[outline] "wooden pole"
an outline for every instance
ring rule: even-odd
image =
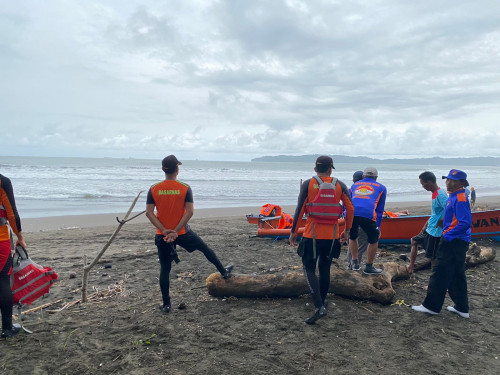
[[[132,203],[130,207],[123,220],[117,220],[119,224],[110,238],[99,253],[89,265],[87,265],[87,259],[85,254],[84,257],[83,277],[82,284],[82,303],[87,302],[87,293],[88,275],[90,271],[97,263],[104,253],[112,243],[118,233],[125,223],[140,215],[146,211],[144,211],[134,216],[130,219],[128,219],[140,196],[142,191],[138,193],[138,194]]]

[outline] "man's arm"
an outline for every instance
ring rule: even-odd
[[[297,243],[296,239],[297,235],[296,230],[298,229],[297,226],[298,221],[302,218],[303,214],[304,214],[305,204],[308,194],[308,187],[310,182],[310,178],[302,183],[299,194],[293,222],[292,227],[289,238],[289,243],[294,247]]]
[[[26,244],[23,236],[21,226],[21,222],[16,206],[12,184],[10,180],[3,175],[0,185],[3,190],[4,190],[5,194],[3,195],[4,199],[1,203],[6,211],[9,224],[17,237],[16,245],[20,245],[24,248],[26,248]]]
[[[455,205],[455,217],[458,222],[456,226],[452,229],[443,235],[444,239],[448,241],[450,237],[454,238],[456,233],[462,233],[472,226],[472,218],[470,206],[465,198],[457,198]]]
[[[352,203],[351,196],[350,192],[345,184],[339,181],[340,187],[341,185],[342,191],[341,200],[345,209],[345,230],[341,233],[340,237],[341,241],[347,242],[349,238],[348,236],[350,229],[352,225],[354,214],[354,207]]]
[[[376,210],[377,216],[377,227],[380,228],[382,219],[383,218],[383,214],[385,207],[386,196],[387,192],[385,186],[380,196],[379,200],[377,204]]]

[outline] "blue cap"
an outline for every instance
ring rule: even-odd
[[[443,179],[462,180],[465,182],[464,187],[469,186],[469,184],[467,180],[467,174],[464,172],[460,170],[454,169],[452,169],[447,176],[442,176]]]
[[[363,179],[363,171],[356,171],[353,175],[353,181],[355,182],[360,180]]]

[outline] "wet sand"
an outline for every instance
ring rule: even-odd
[[[443,310],[437,317],[414,312],[409,307],[354,300],[330,295],[329,315],[313,326],[306,325],[303,320],[312,314],[313,309],[309,295],[294,299],[258,299],[214,298],[207,293],[204,279],[216,269],[198,252],[189,254],[182,249],[178,250],[181,263],[173,265],[171,276],[172,312],[165,316],[158,308],[161,300],[158,282],[159,265],[153,239],[154,231],[143,215],[124,225],[113,243],[89,276],[89,296],[96,290],[107,291],[108,298],[76,305],[56,313],[49,312],[81,297],[82,258],[85,253],[92,259],[100,250],[118,225],[114,215],[72,216],[24,220],[23,225],[30,255],[35,262],[55,269],[60,275],[49,296],[34,303],[31,307],[62,300],[49,307],[26,315],[24,324],[33,334],[22,332],[14,338],[0,341],[0,374],[7,374],[329,374],[497,374],[500,367],[500,283],[498,259],[467,271],[471,319],[467,320]],[[286,242],[255,237],[256,227],[247,223],[244,214],[258,213],[258,207],[215,210],[198,210],[190,225],[216,252],[223,263],[234,263],[235,273],[256,274],[285,272],[301,266],[300,258]],[[397,299],[409,304],[421,304],[431,270],[416,272],[409,280],[393,282]],[[387,210],[409,209],[411,214],[429,214],[430,202],[389,204]],[[410,251],[408,246],[393,246],[383,249],[378,261],[399,261],[399,254]],[[479,200],[477,209],[500,208],[500,197]],[[346,250],[344,246],[337,266],[344,268]],[[500,248],[498,244],[485,241],[480,245]],[[284,211],[293,213],[294,207],[284,207]],[[187,306],[181,310],[176,308],[181,302]],[[447,296],[444,307],[452,302]],[[120,292],[113,288],[120,283]],[[76,278],[69,278],[74,271]]]

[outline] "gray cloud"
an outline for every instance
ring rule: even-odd
[[[242,160],[261,154],[341,153],[357,155],[421,155],[423,147],[428,156],[499,155],[497,121],[499,111],[500,26],[497,21],[500,3],[486,0],[476,2],[443,0],[427,3],[413,3],[390,0],[347,2],[285,0],[281,1],[171,1],[52,2],[38,5],[26,2],[7,3],[0,12],[0,66],[3,76],[0,92],[0,119],[7,129],[0,140],[0,146],[4,155],[25,152],[47,155],[66,153],[71,155],[156,157],[166,147],[200,158],[213,157]]]

